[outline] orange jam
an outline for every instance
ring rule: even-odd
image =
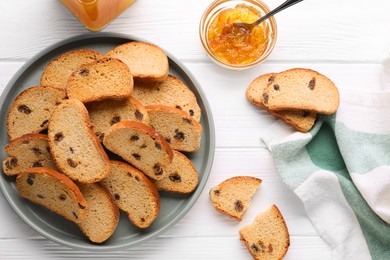
[[[94,31],[98,31],[102,29],[115,18],[120,14],[136,0],[60,0],[74,15],[86,27],[90,30]]]
[[[232,8],[222,10],[214,19],[208,29],[207,36],[207,40],[210,50],[218,60],[224,63],[234,65],[242,65],[249,64],[259,59],[266,50],[270,41],[270,35],[271,31],[269,23],[266,21],[256,26],[250,31],[244,28],[237,26],[233,26],[233,23],[240,22],[252,23],[261,17],[262,13],[254,7],[243,4],[239,4]]]

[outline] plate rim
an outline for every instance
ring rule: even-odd
[[[130,243],[114,245],[94,244],[94,243],[78,245],[62,240],[56,236],[54,236],[34,223],[16,204],[11,195],[6,190],[5,181],[6,177],[1,169],[3,175],[0,179],[0,189],[7,202],[18,216],[31,228],[46,238],[61,245],[75,249],[98,252],[110,252],[123,249],[127,249],[158,237],[179,222],[190,210],[198,200],[202,193],[210,176],[215,154],[215,127],[212,112],[206,96],[200,84],[190,70],[172,54],[159,46],[163,49],[169,59],[173,61],[185,74],[190,80],[195,87],[207,112],[207,116],[203,115],[205,122],[207,122],[209,130],[209,139],[207,150],[208,154],[206,163],[203,174],[204,176],[198,184],[197,188],[191,197],[177,215],[169,221],[166,225],[150,234],[145,235],[140,239]],[[6,98],[18,79],[36,62],[41,58],[50,52],[72,43],[79,41],[88,40],[96,38],[120,38],[124,40],[135,41],[140,41],[154,44],[154,43],[140,37],[128,34],[109,32],[99,32],[97,33],[84,33],[61,40],[51,44],[34,55],[25,62],[10,79],[3,91],[0,97],[0,102],[2,108]]]

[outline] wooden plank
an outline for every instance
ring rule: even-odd
[[[219,259],[223,256],[224,259],[252,259],[243,243],[236,237],[216,237],[194,238],[158,238],[132,249],[121,250],[114,252],[87,252],[70,249],[44,239],[16,239],[0,240],[0,259],[14,260],[15,259],[21,260],[26,259],[30,260],[39,259],[51,260],[58,259],[140,259],[148,260],[157,259],[188,259],[192,260],[205,259]],[[309,260],[314,258],[320,260],[330,259],[329,248],[322,240],[317,237],[311,237],[300,236],[291,238],[291,245],[284,260],[292,259]]]
[[[274,52],[268,60],[273,61],[347,61],[380,62],[389,50],[390,34],[390,17],[388,13],[390,2],[386,0],[378,0],[369,4],[364,0],[346,1],[331,0],[325,1],[305,1],[277,15],[277,19],[279,31],[277,44]],[[198,35],[199,22],[203,12],[210,3],[209,0],[193,1],[179,1],[169,4],[165,1],[154,0],[144,1],[139,0],[106,28],[105,32],[117,32],[139,36],[151,41],[170,51],[181,59],[192,61],[210,62],[203,52]],[[0,24],[7,25],[0,27],[0,59],[27,59],[47,46],[65,38],[88,32],[70,13],[59,1],[49,1],[43,0],[25,1],[15,9],[14,0],[1,0],[0,7],[2,14],[0,18]],[[280,4],[280,0],[268,0],[267,4],[272,8]]]

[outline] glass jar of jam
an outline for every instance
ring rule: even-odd
[[[66,6],[81,23],[87,28],[92,31],[99,31],[106,27],[107,25],[119,15],[128,7],[136,1],[134,0],[60,0],[64,6]]]
[[[269,9],[263,2],[255,0],[215,0],[207,9],[201,18],[200,27],[200,36],[202,44],[206,53],[214,62],[225,67],[235,69],[243,69],[251,67],[265,60],[273,50],[276,41],[277,33],[276,21],[273,16],[250,30],[232,25],[236,22],[243,22],[252,23],[269,12]]]

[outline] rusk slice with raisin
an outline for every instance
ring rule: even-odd
[[[172,75],[168,75],[167,79],[161,82],[152,84],[143,84],[135,83],[132,95],[142,102],[142,104],[146,106],[153,105],[162,105],[169,106],[180,109],[186,112],[192,116],[195,120],[199,122],[201,117],[201,110],[198,104],[195,96],[191,90],[180,80]]]
[[[288,124],[292,126],[299,131],[304,132],[308,132],[313,126],[315,122],[317,115],[316,113],[307,111],[291,110],[283,110],[277,111],[268,109],[263,103],[263,92],[264,88],[274,80],[276,73],[269,73],[260,76],[251,82],[246,91],[246,96],[249,101],[256,106],[262,108],[266,110],[276,117],[282,120]]]
[[[82,65],[72,73],[67,82],[66,90],[67,94],[70,99],[78,99],[84,103],[94,101],[99,101],[105,99],[122,99],[127,98],[131,95],[133,88],[133,79],[128,68],[124,63],[117,59],[108,58],[104,58],[93,62]]]
[[[271,208],[257,216],[254,222],[240,229],[240,238],[245,244],[253,258],[259,260],[263,259],[265,260],[282,259],[287,252],[290,244],[289,232],[285,221],[279,209],[273,204]]]
[[[125,163],[118,161],[111,161],[111,171],[108,177],[101,181],[101,182],[111,193],[120,209],[127,213],[129,220],[136,226],[140,228],[146,228],[150,226],[157,216],[160,208],[160,198],[157,189],[151,181],[141,172],[135,168]]]
[[[153,180],[153,182],[159,190],[164,190],[170,192],[181,193],[185,194],[190,193],[197,187],[198,183],[198,174],[194,166],[190,160],[186,156],[179,152],[174,150],[173,152],[174,154],[172,163],[166,167],[167,175],[163,179],[159,180]]]
[[[92,129],[87,110],[83,104],[78,100],[74,99],[70,99],[65,101],[55,109],[49,123],[48,136],[50,148],[53,158],[60,170],[72,179],[80,182],[87,183],[96,182],[104,178],[109,174],[110,168],[109,160],[99,140],[95,135]]]
[[[42,134],[27,134],[15,139],[13,139],[6,145],[4,149],[8,155],[3,161],[3,170],[5,174],[9,176],[13,176],[18,174],[23,171],[29,168],[36,167],[43,167],[52,169],[56,170],[57,167],[51,156],[47,136]]]
[[[161,81],[165,80],[168,74],[169,69],[169,65],[167,56],[163,50],[159,47],[150,43],[133,41],[118,46],[109,51],[104,55],[107,57],[116,58],[124,62],[129,68],[131,73],[136,81],[148,82],[152,82]]]
[[[87,202],[77,186],[73,181],[61,173],[51,169],[45,168],[29,168],[17,176],[16,181],[16,186],[20,196],[29,200],[37,204],[39,204],[75,223],[80,223],[87,213],[86,206],[87,208]]]
[[[94,50],[82,49],[78,50],[71,51],[64,53],[53,60],[48,64],[43,72],[39,83],[43,86],[57,86],[65,89],[67,81],[72,72],[80,66],[97,60],[104,57],[98,52]]]
[[[250,205],[251,199],[259,187],[262,181],[258,178],[247,176],[237,176],[228,179],[224,181],[218,185],[212,188],[209,193],[211,200],[215,209],[224,214],[234,219],[241,220],[244,214]]]
[[[149,117],[145,108],[138,100],[131,96],[130,97],[122,100],[115,100],[109,99],[97,102],[93,102],[86,104],[93,127],[93,129],[96,135],[102,141],[106,131],[108,130],[110,126],[118,122],[127,120],[128,121],[138,121],[149,125]]]
[[[166,139],[172,148],[172,149],[182,151],[188,152],[192,152],[198,150],[200,146],[201,137],[202,133],[202,126],[188,114],[182,110],[166,106],[160,105],[155,105],[153,106],[146,106],[147,111],[150,119],[150,125],[160,134]]]
[[[148,176],[153,179],[162,179],[166,173],[165,167],[172,162],[173,154],[172,149],[164,138],[152,128],[142,123],[133,121],[123,121],[115,124],[109,128],[103,140],[103,143],[106,148],[112,152],[118,155]]]
[[[19,137],[26,134],[38,133],[47,128],[49,120],[53,111],[56,107],[59,104],[66,98],[66,94],[64,90],[55,87],[45,86],[34,86],[23,91],[15,100],[9,109],[6,121],[7,131],[9,138],[12,139]]]
[[[97,243],[101,243],[109,239],[114,232],[118,224],[120,215],[119,210],[111,195],[107,189],[98,183],[88,183],[90,184],[77,183],[78,187],[85,198],[88,204],[87,210],[87,214],[79,224],[81,231],[93,242]]]
[[[295,68],[278,73],[274,78],[272,82],[265,87],[263,91],[263,103],[269,110],[299,110],[310,111],[325,114],[333,114],[337,109],[339,105],[339,93],[337,88],[331,80],[325,76],[313,70],[301,68]]]

